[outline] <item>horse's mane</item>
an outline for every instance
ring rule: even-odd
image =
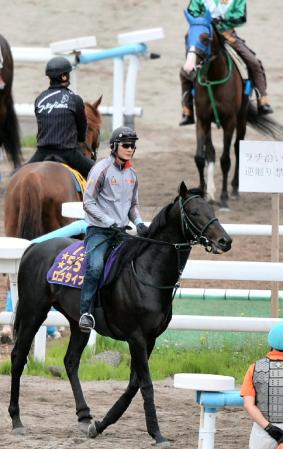
[[[144,240],[140,240],[134,237],[130,239],[125,241],[117,258],[115,264],[117,268],[117,271],[115,270],[114,278],[111,279],[111,282],[118,277],[121,271],[124,267],[138,256],[140,256],[152,243]],[[153,219],[149,228],[149,232],[148,237],[153,239],[157,232],[159,230],[165,227],[167,223],[168,219],[168,215],[173,206],[179,198],[179,194],[174,200],[166,206],[161,209]],[[200,195],[202,198],[204,194],[202,190],[198,188],[193,188],[188,190],[188,195]]]

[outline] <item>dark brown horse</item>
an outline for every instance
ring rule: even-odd
[[[236,160],[234,175],[232,181],[232,194],[234,198],[238,198],[239,176],[239,142],[245,138],[247,123],[264,134],[268,135],[277,140],[282,140],[282,127],[268,116],[259,116],[248,95],[245,94],[243,82],[239,72],[224,47],[220,36],[212,24],[209,12],[203,17],[194,17],[187,13],[186,15],[190,25],[187,66],[187,71],[192,77],[196,74],[195,89],[195,100],[197,120],[196,130],[197,144],[195,159],[199,174],[201,188],[206,190],[208,199],[214,201],[215,197],[214,171],[215,161],[215,149],[212,141],[211,126],[213,122],[223,129],[223,151],[220,159],[222,174],[222,189],[220,199],[220,207],[228,208],[228,174],[231,166],[230,149],[234,131],[235,135],[234,147]],[[205,170],[207,162],[207,181],[205,181]]]
[[[12,94],[13,74],[13,60],[10,47],[6,39],[0,34],[0,147],[2,144],[9,160],[13,163],[14,167],[20,166],[22,157],[21,153],[18,120],[15,112]]]
[[[72,173],[62,164],[58,162],[45,161],[25,165],[18,170],[11,178],[8,185],[5,197],[5,232],[6,236],[25,238],[30,240],[66,225],[74,220],[61,216],[61,206],[63,202],[76,201],[82,201],[81,193],[77,192],[76,187]],[[98,110],[102,97],[101,97],[93,104],[85,103],[85,107],[88,124],[86,142],[81,146],[84,153],[90,157],[94,154],[96,159],[96,149],[99,145],[99,141],[101,122],[101,116]]]

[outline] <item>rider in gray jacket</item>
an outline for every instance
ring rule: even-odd
[[[85,241],[87,256],[87,269],[82,290],[80,311],[81,315],[79,326],[83,332],[89,332],[96,324],[92,313],[92,306],[103,270],[105,254],[112,245],[119,230],[124,229],[130,221],[136,225],[138,234],[143,237],[147,235],[148,229],[143,223],[138,206],[138,185],[137,176],[131,162],[136,148],[137,134],[129,127],[120,127],[113,131],[110,141],[111,156],[97,163],[91,170],[88,177],[86,190],[84,194],[83,203],[85,214],[85,219],[88,224]]]

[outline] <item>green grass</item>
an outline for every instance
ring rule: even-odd
[[[237,348],[231,343],[223,345],[221,348],[214,349],[209,347],[208,339],[201,338],[198,347],[190,349],[177,345],[157,345],[150,360],[150,367],[153,380],[160,380],[173,375],[178,372],[205,373],[227,375],[235,377],[236,383],[241,383],[247,367],[256,359],[260,358],[267,352],[268,347],[256,338],[251,345],[247,339],[242,347]],[[121,354],[121,363],[116,367],[94,360],[94,356],[93,352],[90,348],[86,348],[82,357],[80,369],[80,380],[128,380],[130,359],[128,351],[127,344],[102,337],[97,337],[96,353],[109,350],[119,351]],[[63,360],[67,345],[68,338],[49,342],[47,350],[46,364],[37,363],[31,356],[23,374],[52,377],[48,369],[49,366],[55,366],[62,367],[62,378],[67,379],[65,371],[63,367]],[[10,374],[10,362],[5,361],[0,364],[0,374]]]
[[[21,142],[21,146],[24,147],[30,147],[35,148],[36,146],[36,135],[30,135],[22,138]]]

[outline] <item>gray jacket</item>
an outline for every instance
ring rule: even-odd
[[[138,207],[138,184],[136,172],[132,166],[131,162],[127,162],[123,168],[115,162],[114,156],[110,156],[98,162],[91,170],[88,175],[87,184],[83,199],[83,205],[85,213],[85,219],[88,224],[100,227],[109,227],[115,223],[120,227],[127,226],[130,220],[136,225],[142,222]]]

